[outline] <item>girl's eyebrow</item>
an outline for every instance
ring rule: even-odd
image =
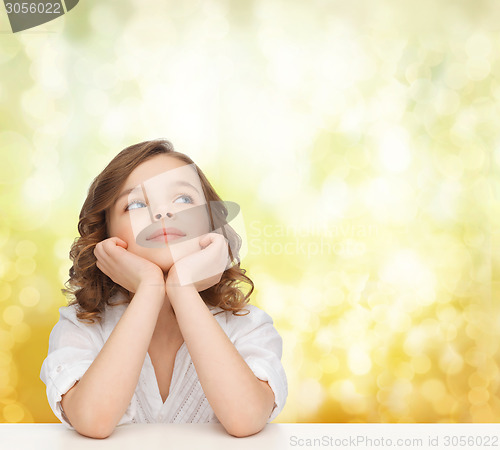
[[[138,191],[140,187],[141,186],[136,186],[136,187],[124,190],[123,192],[119,194],[119,195],[116,199],[114,203],[116,204],[117,203],[119,199],[126,195],[130,194],[131,192]]]
[[[197,187],[190,183],[186,181],[178,180],[180,181],[176,181],[174,184],[178,186],[184,186],[193,188],[195,191],[199,193],[199,191]]]
[[[132,188],[127,189],[120,193],[116,200],[115,199],[115,204],[117,203],[120,198],[133,192],[141,190],[142,184],[140,186],[136,186]],[[199,191],[197,187],[187,181],[179,180],[174,183],[174,185],[179,186],[184,186],[193,188],[195,191],[199,193]],[[144,192],[145,190],[146,189],[142,189]]]

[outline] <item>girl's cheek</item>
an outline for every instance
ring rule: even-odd
[[[141,208],[140,210],[134,211],[130,213],[128,220],[128,227],[130,231],[131,238],[135,243],[139,234],[146,228],[152,224],[151,218],[146,208]]]
[[[176,226],[180,228],[189,238],[194,238],[199,237],[210,232],[210,228],[209,217],[204,206],[197,206],[195,207],[186,209],[179,214],[176,220]]]
[[[121,239],[126,242],[129,246],[133,243],[135,243],[135,241],[133,233],[129,225],[127,226],[128,225],[121,223],[123,224],[118,224],[112,228],[113,234],[110,236],[115,236]]]
[[[118,225],[114,227],[114,233],[119,237],[125,236],[127,234],[126,232],[127,230],[125,226],[122,225],[124,224],[116,224]]]

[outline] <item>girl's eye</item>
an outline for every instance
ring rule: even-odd
[[[180,195],[175,201],[174,199],[174,203],[185,203],[190,204],[188,203],[193,203],[193,199],[191,196],[187,195]]]
[[[147,206],[144,202],[140,201],[134,201],[130,203],[129,203],[126,208],[125,210],[127,211],[129,210],[142,208]]]

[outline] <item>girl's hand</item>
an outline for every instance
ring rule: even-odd
[[[200,238],[199,242],[200,250],[197,251],[176,261],[169,271],[166,280],[166,286],[167,292],[178,287],[189,286],[194,286],[198,292],[205,290],[219,282],[223,273],[226,269],[229,259],[228,252],[228,243],[224,236],[217,233],[208,233]],[[175,251],[172,251],[173,256],[175,257]]]
[[[135,293],[141,283],[157,284],[162,285],[164,281],[162,270],[155,264],[126,250],[128,243],[117,237],[112,237],[98,243],[94,250],[94,254],[97,260],[96,264],[98,268],[112,280],[126,289],[130,292]]]

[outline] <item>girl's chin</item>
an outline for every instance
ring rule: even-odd
[[[170,247],[148,248],[135,245],[133,248],[129,247],[129,251],[159,266],[165,274],[168,272],[175,262],[199,250],[200,248],[197,240],[189,240]]]
[[[163,272],[165,275],[170,270],[174,263],[171,257],[167,257],[161,258],[154,258],[148,259],[152,262],[158,266]]]
[[[134,249],[130,249],[130,251],[138,256],[147,260],[155,264],[162,269],[163,273],[167,273],[174,264],[173,258],[170,252],[167,248],[160,248],[156,249],[146,248],[139,248]]]

